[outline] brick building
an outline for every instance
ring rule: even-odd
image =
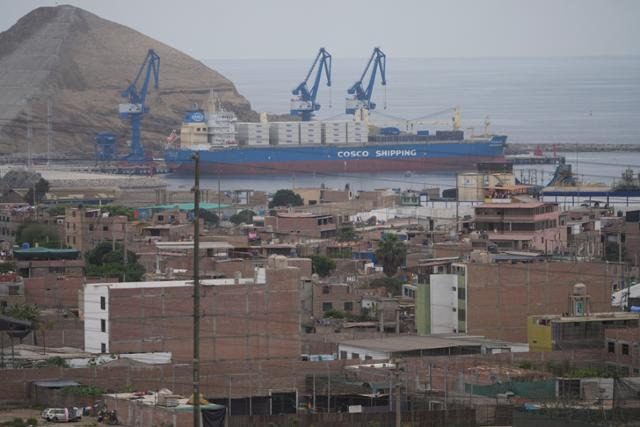
[[[622,375],[631,375],[636,376],[640,375],[640,328],[636,323],[635,327],[612,329],[605,330],[604,347],[604,357],[606,366],[613,368]]]
[[[334,215],[329,214],[297,213],[282,212],[272,216],[265,217],[265,228],[277,235],[288,237],[294,237],[328,238],[336,235],[337,225]]]
[[[64,221],[65,239],[65,243],[69,246],[83,252],[89,251],[103,241],[114,241],[122,243],[126,239],[129,244],[133,239],[133,234],[129,229],[127,216],[110,216],[107,212],[103,213],[100,209],[80,207],[66,208]]]
[[[534,201],[505,203],[486,203],[475,207],[475,226],[476,230],[487,233],[487,238],[499,248],[510,250],[535,250],[550,254],[559,252],[565,248],[567,239],[564,224],[564,216],[561,217],[558,204],[554,203],[546,203],[535,200]]]
[[[386,296],[386,290],[384,287],[374,288],[357,288],[352,284],[342,283],[338,284],[318,283],[313,283],[313,290],[312,302],[313,310],[313,317],[317,319],[322,318],[327,311],[332,310],[336,310],[357,316],[363,313],[362,303],[364,297],[373,301]]]
[[[202,361],[239,360],[300,357],[300,304],[299,293],[300,271],[294,267],[279,267],[271,259],[265,269],[258,270],[254,277],[202,280],[201,357]],[[81,308],[85,327],[85,351],[97,353],[113,352],[117,353],[162,351],[171,352],[174,361],[190,361],[192,357],[193,311],[191,280],[159,282],[103,283],[85,285],[82,298],[83,304]]]

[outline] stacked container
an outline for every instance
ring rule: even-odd
[[[272,145],[299,145],[300,143],[299,122],[271,122],[269,130],[270,139]]]
[[[322,143],[322,122],[312,121],[305,122],[300,122],[300,145],[314,145]]]
[[[350,145],[360,145],[368,143],[368,127],[367,123],[363,122],[347,122],[347,143]]]
[[[270,123],[250,123],[244,122],[236,124],[237,134],[237,140],[240,145],[253,146],[261,146],[269,144],[269,133]]]
[[[331,145],[343,145],[347,144],[347,122],[330,121],[328,122],[322,122],[322,132],[324,144]]]

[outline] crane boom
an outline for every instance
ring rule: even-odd
[[[327,52],[325,48],[320,48],[318,53],[314,61],[305,78],[291,93],[295,96],[291,100],[291,105],[290,114],[300,116],[302,121],[308,121],[312,119],[314,112],[319,110],[321,106],[316,101],[320,83],[322,77],[323,71],[326,76],[327,82],[327,86],[331,87],[331,78],[332,56]],[[317,65],[316,74],[310,91],[308,87],[307,83]]]
[[[143,115],[151,111],[145,103],[151,77],[154,81],[154,86],[157,90],[159,82],[159,76],[160,58],[153,49],[149,49],[146,56],[133,81],[121,94],[124,97],[129,99],[128,103],[119,104],[119,116],[123,119],[129,119],[131,123],[131,143],[129,154],[122,160],[132,161],[136,162],[149,160],[145,153],[140,140],[140,123]],[[139,91],[137,89],[139,81],[144,74],[144,80]]]
[[[354,114],[358,109],[375,110],[376,104],[371,101],[377,73],[379,69],[381,80],[381,85],[386,86],[386,56],[379,47],[375,47],[373,52],[359,80],[354,83],[348,90],[348,94],[353,96],[346,98],[346,114]],[[371,72],[366,89],[363,86],[363,82],[371,67]]]

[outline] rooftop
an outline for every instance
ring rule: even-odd
[[[190,211],[194,210],[194,203],[177,203],[173,204],[164,204],[148,206],[141,209],[162,210],[178,209],[182,211]],[[227,204],[207,203],[200,203],[200,208],[206,210],[211,210],[221,208],[227,208],[232,205]]]
[[[85,287],[91,287],[95,288],[100,287],[106,287],[110,289],[130,289],[153,288],[166,288],[192,286],[193,284],[193,280],[175,280],[171,281],[157,281],[135,282],[101,283],[89,283],[85,284]],[[235,285],[235,278],[224,278],[222,279],[201,279],[200,282],[201,286],[216,286]],[[238,283],[243,285],[248,284],[263,284],[266,282],[265,269],[259,269],[257,280],[252,277],[250,278],[240,278]]]
[[[80,252],[75,249],[64,249],[40,247],[30,247],[32,248],[18,249],[13,250],[14,257],[18,260],[39,260],[62,259],[77,259]]]
[[[537,319],[545,319],[553,322],[560,323],[589,322],[598,322],[607,321],[640,319],[640,313],[624,312],[603,312],[601,313],[594,313],[589,315],[581,316],[544,315],[533,315],[532,318]]]
[[[374,339],[366,339],[343,341],[338,344],[342,345],[355,347],[382,352],[401,352],[419,350],[441,349],[455,347],[480,346],[481,343],[465,339],[456,339],[431,336],[421,336],[408,335]]]
[[[194,245],[194,241],[178,241],[170,242],[158,241],[154,243],[158,249],[165,249],[176,250],[180,249],[185,250],[189,250],[193,249]],[[200,241],[199,244],[200,249],[232,249],[236,246],[230,244],[226,242],[216,241]]]

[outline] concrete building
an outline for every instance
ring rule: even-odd
[[[126,240],[129,244],[133,239],[133,233],[129,229],[127,216],[111,216],[107,213],[95,208],[77,207],[72,207],[65,210],[64,228],[65,232],[65,243],[69,246],[82,252],[89,251],[103,241],[115,241],[121,243]]]
[[[467,303],[466,292],[467,286],[466,264],[455,263],[450,265],[451,273],[430,274],[429,283],[421,283],[417,285],[416,300],[416,328],[419,335],[424,335],[448,333],[467,333]]]
[[[547,351],[589,348],[601,348],[607,334],[607,342],[614,342],[618,340],[611,337],[621,337],[624,342],[624,337],[635,332],[637,337],[640,315],[636,313],[614,312],[612,313],[595,313],[591,315],[578,316],[548,315],[540,315],[530,316],[528,320],[528,340],[530,351]],[[630,356],[629,345],[625,354]],[[617,331],[609,333],[609,330]]]
[[[561,217],[558,204],[552,203],[546,203],[535,200],[524,202],[511,202],[507,199],[507,203],[485,203],[475,208],[475,227],[477,231],[486,232],[488,239],[499,248],[507,250],[537,250],[547,254],[556,253],[566,248],[567,239],[564,224],[564,217]]]
[[[202,361],[239,360],[281,358],[297,358],[300,353],[300,303],[299,292],[300,272],[298,268],[288,267],[285,260],[273,257],[265,269],[258,269],[252,277],[202,280],[201,353]],[[191,361],[193,328],[192,282],[188,280],[179,281],[102,283],[85,284],[83,293],[81,312],[84,320],[85,338],[85,350],[94,353],[171,352],[173,361]]]
[[[482,350],[482,343],[472,340],[445,337],[404,335],[384,338],[366,339],[343,341],[338,344],[339,359],[383,360],[401,357],[446,356],[470,354],[480,354]]]
[[[323,203],[340,202],[346,202],[353,199],[354,195],[350,188],[348,187],[343,190],[318,187],[319,188],[312,187],[314,188],[294,188],[292,191],[302,197],[305,206],[311,206]]]
[[[386,297],[386,290],[384,287],[376,288],[358,288],[352,284],[342,283],[338,284],[320,283],[313,283],[313,290],[312,300],[313,312],[313,317],[317,319],[322,318],[327,311],[332,310],[342,311],[352,315],[357,316],[366,312],[375,317],[376,315],[375,310],[370,307],[363,307],[363,300],[366,299],[376,302],[378,298]],[[389,316],[388,321],[395,320],[395,316]]]
[[[491,195],[492,190],[497,189],[512,188],[516,189],[516,179],[512,171],[475,171],[473,172],[467,172],[458,174],[456,179],[457,183],[458,201],[465,202],[481,202]]]
[[[629,326],[621,328],[607,328],[604,332],[604,351],[605,365],[611,368],[622,375],[627,375],[640,376],[640,327],[636,326]]]
[[[328,238],[336,235],[337,226],[335,216],[330,214],[295,213],[282,212],[272,216],[265,216],[265,228],[277,235],[292,237]]]

